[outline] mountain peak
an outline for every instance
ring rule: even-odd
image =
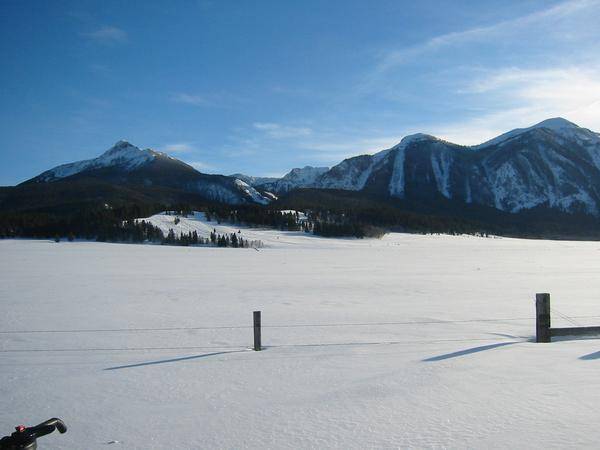
[[[43,173],[38,177],[36,177],[36,181],[46,182],[68,177],[88,170],[114,166],[118,166],[130,171],[155,159],[158,154],[150,150],[142,150],[135,146],[124,140],[120,140],[109,149],[96,158],[71,163],[58,166]]]
[[[428,141],[436,141],[439,139],[434,136],[428,134],[422,133],[417,133],[409,135],[402,138],[400,142],[391,149],[403,148],[415,142]],[[389,150],[385,150],[381,153],[387,152]]]
[[[529,128],[546,128],[554,130],[575,129],[579,129],[579,126],[565,119],[560,117],[550,118],[538,123]]]
[[[104,153],[111,152],[120,151],[128,148],[133,147],[137,148],[129,142],[125,140],[119,140],[111,147]]]
[[[120,140],[115,143],[112,147],[105,151],[101,156],[108,155],[112,155],[126,153],[144,152],[142,150],[128,142],[124,140]]]
[[[149,149],[143,150],[135,146],[124,140],[120,140],[112,147],[97,158],[93,159],[93,166],[102,166],[121,165],[125,166],[130,170],[155,158],[157,153]]]
[[[296,188],[309,187],[313,185],[319,177],[329,171],[329,167],[320,167],[306,166],[302,168],[295,168],[291,170],[281,178],[271,182],[261,183],[261,187],[267,190],[280,193],[289,191]]]
[[[550,130],[558,134],[564,138],[576,138],[579,136],[591,133],[587,130],[561,117],[557,117],[547,119],[527,128],[518,128],[510,131],[474,147],[472,148],[479,149],[498,144],[521,135],[532,130],[539,129],[545,129]],[[584,136],[588,139],[589,139],[589,136]]]

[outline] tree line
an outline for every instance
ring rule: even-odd
[[[238,248],[263,248],[262,241],[245,239],[238,233],[222,234],[213,229],[209,237],[199,236],[197,232],[177,233],[172,229],[165,235],[162,230],[148,221],[141,219],[166,210],[171,214],[176,216],[175,223],[192,212],[193,208],[189,205],[178,205],[166,207],[162,205],[130,205],[115,208],[107,207],[72,211],[68,213],[34,212],[18,212],[0,213],[0,238],[14,238],[19,237],[52,239],[58,242],[64,239],[71,241],[78,239],[93,240],[100,242],[145,243],[184,246],[195,246],[199,245]]]

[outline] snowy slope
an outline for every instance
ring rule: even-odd
[[[359,190],[363,189],[374,171],[375,171],[388,161],[390,150],[385,150],[373,155],[363,155],[347,159],[335,166],[329,171],[321,176],[314,185],[314,187],[330,189]]]
[[[93,159],[62,165],[47,171],[23,183],[23,185],[48,183],[62,180],[66,183],[73,181],[67,178],[79,174],[105,182],[120,185],[129,184],[132,190],[136,190],[139,186],[150,187],[156,186],[184,193],[199,194],[208,200],[231,204],[257,203],[266,204],[274,199],[268,195],[264,195],[242,180],[235,178],[201,173],[186,163],[163,153],[148,149],[142,150],[124,141],[120,141],[98,157]]]
[[[69,432],[40,439],[40,448],[65,450],[138,449],[410,449],[596,448],[599,436],[598,340],[565,341],[548,344],[532,344],[534,292],[552,292],[554,326],[572,326],[560,316],[599,316],[600,281],[599,246],[598,242],[564,242],[391,234],[380,240],[313,240],[293,246],[252,251],[227,249],[7,240],[0,241],[0,331],[0,399],[0,429],[8,433],[16,423],[34,424],[55,415],[65,419]],[[262,310],[264,352],[252,352],[252,310]],[[13,331],[78,330],[91,332],[9,333]],[[578,318],[577,324],[599,324],[599,318]]]
[[[279,179],[275,177],[261,177],[251,176],[239,173],[234,173],[236,174],[229,175],[230,177],[239,179],[239,180],[243,181],[249,185],[254,187],[259,185],[277,181]]]
[[[278,194],[282,194],[298,188],[308,187],[312,187],[320,176],[330,169],[327,167],[318,167],[306,166],[303,168],[294,168],[283,177],[275,181],[257,184],[256,187],[262,189],[273,192]]]
[[[237,226],[223,223],[219,224],[216,220],[208,221],[204,212],[196,212],[187,216],[182,216],[169,213],[162,213],[154,215],[150,217],[137,219],[139,221],[144,221],[150,223],[161,230],[165,236],[166,236],[172,228],[176,236],[186,235],[195,231],[199,237],[208,238],[213,231],[219,234],[230,234],[235,233],[247,240],[248,238],[247,227]]]
[[[582,128],[571,122],[563,118],[551,118],[538,123],[528,128],[521,128],[510,131],[479,145],[472,147],[475,149],[480,149],[499,144],[506,141],[522,135],[527,132],[536,129],[548,129],[569,140],[578,140],[581,142],[600,142],[600,136],[596,133],[584,128]]]
[[[234,183],[238,190],[242,192],[249,198],[256,203],[265,205],[269,203],[271,199],[261,194],[255,189],[247,183],[239,179],[235,179]]]
[[[229,234],[236,233],[245,240],[252,241],[261,241],[265,247],[284,247],[304,245],[311,246],[321,244],[328,239],[301,232],[282,231],[268,228],[257,228],[231,224],[223,222],[219,224],[215,219],[208,221],[205,213],[197,211],[187,217],[163,213],[157,214],[150,217],[137,219],[146,221],[159,228],[166,237],[171,228],[177,236],[195,231],[199,237],[208,238],[213,230],[218,234]],[[283,213],[296,212],[291,210],[282,210]],[[299,213],[302,220],[306,217],[303,213]],[[356,241],[352,240],[342,240],[342,242]],[[336,245],[335,240],[332,240],[332,245]],[[176,218],[179,223],[175,224]]]
[[[46,182],[74,175],[89,170],[117,166],[129,171],[133,170],[152,161],[161,154],[149,149],[142,150],[121,139],[112,147],[97,158],[61,165],[42,173],[38,176],[36,181],[41,182]]]

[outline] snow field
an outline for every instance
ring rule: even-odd
[[[18,423],[34,424],[53,416],[62,417],[70,428],[66,435],[55,434],[40,440],[40,448],[57,449],[210,449],[519,448],[592,448],[598,443],[600,340],[575,340],[541,344],[532,343],[535,292],[551,292],[554,325],[571,326],[559,316],[596,316],[600,315],[600,243],[539,241],[391,234],[380,240],[328,240],[296,233],[244,229],[272,246],[263,250],[179,247],[14,240],[0,241],[0,431],[7,433]],[[263,352],[252,352],[252,310],[263,310]],[[599,324],[600,317],[574,318],[578,324]],[[56,332],[68,330],[97,330],[84,332]]]

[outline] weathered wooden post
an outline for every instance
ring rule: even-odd
[[[551,342],[551,332],[550,297],[550,293],[536,293],[536,342],[541,343],[546,343]]]
[[[262,348],[261,347],[261,311],[254,311],[253,313],[254,331],[254,350],[259,352]]]

